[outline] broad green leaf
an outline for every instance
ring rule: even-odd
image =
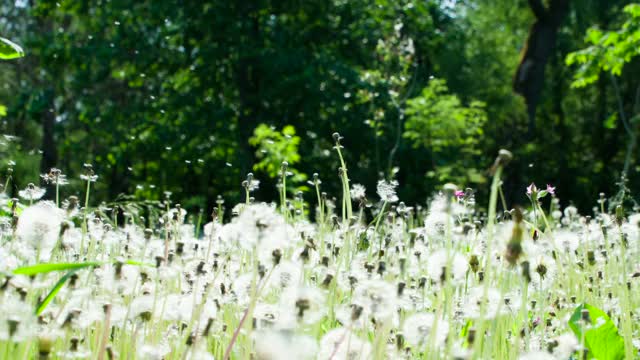
[[[50,263],[40,264],[18,268],[13,271],[14,274],[19,275],[33,275],[55,271],[77,270],[88,267],[98,266],[103,263],[97,262],[84,262],[82,263]]]
[[[7,110],[6,106],[2,105],[0,105],[0,117],[6,116],[7,114]]]
[[[0,37],[0,59],[8,60],[22,57],[24,56],[24,52],[20,46],[7,39]]]
[[[588,358],[602,360],[615,360],[624,359],[625,353],[624,344],[624,340],[618,333],[616,326],[602,310],[587,304],[581,304],[575,310],[569,321],[569,325],[579,341],[584,341],[584,345],[589,351]],[[589,314],[589,319],[583,320],[582,310],[587,310]]]
[[[75,269],[70,271],[63,276],[54,286],[46,297],[37,305],[36,310],[36,315],[40,315],[61,289],[69,278],[80,269]]]

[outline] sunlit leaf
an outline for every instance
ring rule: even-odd
[[[616,326],[602,310],[587,304],[581,304],[575,310],[569,321],[569,325],[579,341],[584,341],[584,346],[589,350],[588,359],[613,360],[624,359],[625,353],[624,344],[624,340],[618,333]],[[587,311],[589,315],[583,314],[583,309]]]
[[[24,53],[23,49],[18,45],[7,39],[0,37],[0,59],[8,60],[23,57]]]

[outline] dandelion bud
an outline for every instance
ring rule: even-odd
[[[155,258],[156,264],[156,268],[159,268],[164,260],[164,257],[160,256],[156,256]]]
[[[275,249],[272,253],[274,265],[278,265],[280,263],[282,255],[282,253],[280,249]]]
[[[377,271],[378,274],[383,275],[383,274],[386,270],[386,262],[384,261],[379,261]]]
[[[20,288],[16,291],[18,291],[21,301],[25,301],[28,293],[26,289],[24,288]]]
[[[476,329],[472,328],[470,328],[467,333],[467,341],[469,345],[471,345],[475,342],[476,334]]]
[[[6,291],[10,283],[10,281],[12,277],[9,274],[4,280],[4,284],[3,282],[1,286],[0,284],[0,291]]]
[[[403,274],[405,273],[406,269],[406,265],[407,259],[404,257],[400,257],[398,261],[399,263],[400,273]]]
[[[615,211],[615,218],[618,225],[619,226],[621,226],[624,219],[624,209],[622,205],[617,205]]]
[[[521,263],[522,273],[522,274],[527,283],[531,282],[530,265],[529,261],[524,261]]]
[[[555,339],[550,341],[547,344],[547,352],[552,353],[553,353],[555,349],[559,346],[559,344],[558,340]]]
[[[374,265],[369,263],[365,263],[364,266],[368,273],[371,274],[374,268]]]
[[[351,320],[354,321],[358,320],[360,317],[364,309],[362,306],[356,304],[352,304],[351,306],[352,310],[351,315]]]
[[[469,261],[469,265],[471,269],[474,273],[477,273],[479,269],[479,260],[477,255],[473,254],[470,258]]]
[[[401,280],[398,284],[397,289],[397,294],[398,296],[402,296],[403,293],[406,286],[406,283],[402,281]]]
[[[323,256],[321,260],[321,264],[326,267],[328,267],[329,263],[329,257],[325,255],[326,256]]]
[[[53,342],[51,338],[45,335],[38,337],[38,348],[39,358],[40,360],[44,360],[48,359],[51,352],[53,346]]]
[[[352,275],[350,275],[349,274],[348,279],[351,289],[355,288],[355,287],[357,283],[358,282],[356,277]]]
[[[321,286],[328,287],[333,279],[333,275],[331,274],[327,274],[324,279]]]
[[[590,324],[591,322],[590,314],[588,309],[582,309],[581,312],[581,319],[587,323]]]
[[[298,311],[297,310],[297,315],[300,320],[304,315],[304,312],[310,308],[310,303],[309,299],[305,299],[304,298],[296,300],[295,305]]]
[[[547,271],[547,267],[542,263],[539,263],[535,270],[539,275],[542,279],[544,279],[546,275]]]
[[[7,321],[8,327],[9,337],[13,337],[17,330],[20,323],[20,322],[18,319],[14,318],[8,318]]]
[[[203,335],[205,338],[208,337],[210,331],[213,324],[213,318],[208,318],[207,323],[203,331]]]
[[[595,258],[595,254],[593,250],[589,250],[587,253],[587,258],[589,265],[594,265],[596,261]]]
[[[79,277],[76,273],[75,273],[71,275],[69,279],[69,286],[72,288],[76,288]]]
[[[70,350],[71,352],[75,352],[78,351],[79,338],[75,337],[72,337],[70,341],[71,343]]]

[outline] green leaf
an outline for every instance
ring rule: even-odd
[[[37,305],[36,310],[36,315],[40,315],[57,294],[61,289],[69,278],[80,269],[75,269],[70,271],[63,276],[54,286],[46,297]]]
[[[569,325],[579,341],[584,340],[584,345],[589,351],[588,358],[602,360],[615,360],[624,359],[625,354],[624,345],[624,340],[618,333],[616,326],[602,310],[587,304],[581,304],[575,310],[569,321]],[[587,310],[589,314],[589,319],[583,320],[582,310]]]
[[[8,60],[22,57],[24,56],[24,52],[20,46],[7,39],[0,37],[0,59]]]
[[[7,110],[6,106],[2,105],[0,105],[0,117],[6,116],[7,114]]]
[[[97,262],[84,262],[82,263],[50,263],[40,264],[18,268],[13,271],[14,274],[19,275],[28,275],[28,276],[55,271],[76,270],[88,267],[98,266],[103,263]]]
[[[615,129],[616,127],[617,117],[617,113],[613,112],[603,123],[603,126],[607,129]]]

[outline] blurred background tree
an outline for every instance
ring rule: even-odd
[[[256,197],[263,200],[277,199],[270,162],[285,160],[294,165],[299,177],[294,187],[304,186],[304,174],[320,173],[325,191],[338,196],[340,189],[331,134],[338,130],[343,136],[351,179],[373,189],[378,178],[395,176],[400,182],[399,196],[408,203],[421,203],[443,183],[453,181],[461,187],[477,187],[482,200],[486,171],[500,147],[513,150],[516,160],[507,170],[506,193],[509,201],[522,202],[524,186],[532,181],[556,184],[564,205],[571,201],[588,212],[600,193],[615,194],[622,169],[627,165],[627,185],[635,195],[640,191],[636,150],[627,156],[629,132],[622,124],[620,106],[637,137],[637,98],[640,75],[639,57],[631,49],[613,75],[595,77],[590,85],[576,89],[571,86],[582,69],[565,64],[566,55],[582,49],[600,54],[613,45],[602,37],[638,25],[633,14],[622,10],[631,1],[611,0],[573,1],[559,25],[538,101],[533,134],[524,100],[511,87],[530,28],[536,21],[529,1],[485,0],[333,0],[321,1],[263,0],[243,2],[210,0],[196,1],[156,0],[39,1],[13,0],[0,4],[0,35],[25,47],[28,56],[0,64],[0,77],[1,133],[14,135],[1,165],[5,171],[14,160],[15,191],[54,166],[68,174],[71,183],[62,191],[69,195],[83,192],[79,179],[83,163],[92,163],[99,176],[95,196],[104,201],[123,193],[160,200],[168,190],[185,208],[210,210],[219,194],[232,203],[243,199],[241,182],[250,170],[264,181]],[[595,58],[588,61],[588,75],[611,71]],[[295,145],[287,145],[286,129],[295,129]],[[260,149],[268,145],[277,153],[262,158]]]

